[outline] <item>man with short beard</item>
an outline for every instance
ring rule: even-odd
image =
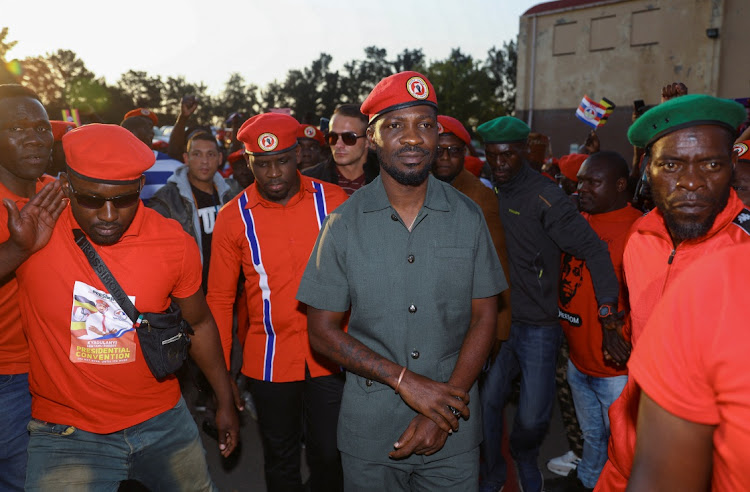
[[[477,177],[463,167],[468,149],[471,144],[471,137],[461,122],[452,117],[444,115],[438,115],[439,140],[436,158],[432,166],[432,173],[438,179],[449,183],[455,188],[470,198],[481,207],[486,222],[497,253],[508,281],[509,266],[505,244],[505,235],[499,214],[496,197],[493,191],[482,183]],[[508,339],[510,331],[511,317],[510,288],[499,294],[498,319],[496,337],[491,354],[492,360],[497,355],[503,342]]]
[[[625,247],[623,262],[631,309],[631,341],[634,349],[659,299],[668,287],[679,281],[681,272],[699,258],[730,245],[750,241],[750,211],[745,208],[730,185],[737,157],[732,150],[736,128],[745,118],[744,108],[736,102],[704,95],[686,95],[668,101],[649,110],[632,125],[628,132],[630,143],[646,150],[646,170],[656,208],[635,223],[632,234]],[[629,380],[620,397],[610,407],[610,423],[609,460],[602,471],[596,490],[605,491],[625,491],[633,461],[640,390],[634,380]]]
[[[475,382],[493,343],[497,320],[497,294],[508,287],[479,206],[462,194],[429,174],[438,144],[437,101],[433,86],[418,72],[400,72],[381,81],[362,105],[362,113],[369,115],[368,143],[375,148],[382,171],[379,177],[356,193],[330,215],[322,229],[299,288],[297,298],[308,305],[308,329],[311,347],[348,370],[339,419],[338,446],[342,453],[345,489],[355,491],[441,490],[476,491],[479,462],[479,444],[482,438],[481,417]],[[341,331],[341,322],[350,310],[348,332]]]

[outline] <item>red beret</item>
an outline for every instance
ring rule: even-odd
[[[370,124],[379,116],[390,111],[396,110],[416,105],[430,105],[437,109],[437,100],[434,88],[426,77],[414,71],[408,71],[395,74],[385,78],[378,83],[360,107],[361,113],[368,115]]]
[[[734,144],[733,148],[734,152],[738,155],[739,160],[750,161],[750,140],[745,140],[745,141]]]
[[[155,154],[151,149],[129,131],[117,125],[101,124],[89,124],[74,129],[65,134],[62,139],[63,148],[68,166],[72,174],[84,179],[113,184],[136,181],[155,163]]]
[[[153,126],[158,124],[158,118],[155,113],[147,109],[143,108],[137,108],[126,113],[123,119],[124,120],[129,118],[134,117],[140,116],[149,118],[153,122]]]
[[[299,124],[295,118],[284,114],[274,113],[264,113],[248,119],[238,130],[237,139],[245,144],[246,153],[253,155],[271,155],[283,153],[291,149],[297,145],[297,131]]]
[[[559,167],[561,172],[564,176],[572,181],[577,182],[577,174],[582,164],[589,156],[586,154],[570,154],[561,157],[559,160]]]
[[[241,159],[244,159],[244,155],[245,151],[244,149],[240,149],[232,153],[227,156],[227,161],[231,164],[235,163],[236,162]]]
[[[319,129],[312,125],[301,124],[298,129],[297,134],[297,138],[308,138],[316,140],[321,146],[325,145],[325,141],[323,133]]]
[[[453,117],[442,115],[437,116],[438,122],[439,134],[448,133],[452,133],[465,143],[467,146],[471,146],[471,139],[469,133],[461,123]]]
[[[56,120],[50,120],[54,141],[61,141],[63,135],[72,129],[76,127],[76,124],[72,122]]]
[[[484,163],[481,159],[475,156],[470,155],[466,155],[464,159],[464,168],[473,174],[474,176],[479,177],[481,173]]]

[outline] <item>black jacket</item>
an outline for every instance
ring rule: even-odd
[[[306,169],[301,172],[304,175],[338,185],[338,175],[333,157],[314,166]],[[367,159],[363,167],[365,178],[365,184],[369,183],[379,175],[380,167],[376,156],[374,152],[368,151]]]
[[[567,195],[553,182],[524,164],[520,172],[507,183],[497,186],[501,221],[504,226],[507,250],[510,267],[512,318],[514,322],[526,323],[536,325],[552,325],[558,323],[558,309],[561,251],[565,251],[585,261],[590,271],[598,303],[607,302],[617,303],[619,284],[613,268],[606,243],[602,241],[576,209]]]

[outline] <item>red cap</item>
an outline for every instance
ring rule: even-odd
[[[147,109],[143,108],[138,108],[133,110],[132,110],[125,114],[123,120],[133,117],[142,116],[150,119],[153,122],[153,126],[158,124],[158,118],[155,113]]]
[[[479,158],[475,156],[469,155],[464,156],[464,168],[473,174],[474,176],[479,177],[482,169],[484,165],[483,161]]]
[[[395,74],[385,78],[378,83],[360,107],[361,113],[368,115],[370,124],[379,116],[390,111],[396,110],[416,105],[430,105],[437,109],[437,100],[434,88],[427,78],[418,72],[408,71]]]
[[[89,180],[112,184],[118,184],[137,181],[155,162],[155,155],[152,150],[129,131],[117,125],[103,124],[89,124],[74,129],[66,133],[62,139],[63,148],[68,166],[73,175]]]
[[[50,120],[54,141],[61,141],[64,134],[76,127],[75,123],[66,121],[54,120]]]
[[[253,155],[272,155],[286,152],[297,145],[297,131],[299,124],[295,118],[284,114],[274,113],[264,113],[248,119],[238,130],[237,139],[245,144],[246,153]]]
[[[236,162],[241,159],[244,159],[245,150],[244,149],[240,149],[232,153],[227,156],[227,161],[231,164],[232,164]]]
[[[572,181],[576,182],[578,181],[577,174],[582,164],[589,156],[586,154],[571,154],[560,157],[559,161],[559,167],[561,172],[564,176]]]
[[[733,148],[734,152],[738,155],[738,160],[750,161],[750,140],[747,140],[734,144]]]
[[[297,138],[307,138],[316,140],[321,146],[325,146],[325,141],[323,133],[319,129],[312,125],[301,124],[298,129],[297,134]]]
[[[471,139],[469,133],[461,123],[461,122],[451,116],[440,115],[437,117],[438,123],[438,129],[440,134],[447,133],[452,133],[465,143],[467,146],[471,146]]]

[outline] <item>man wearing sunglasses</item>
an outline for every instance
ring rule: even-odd
[[[0,484],[0,490],[15,491],[23,490],[26,469],[28,436],[26,426],[31,417],[31,398],[28,381],[29,365],[29,348],[21,326],[17,279],[12,276],[0,276],[0,388]],[[53,132],[45,110],[35,93],[19,84],[0,85],[0,198],[12,200],[18,208],[25,206],[31,197],[54,178],[42,175],[49,161],[53,142]],[[0,242],[9,238],[6,207],[1,207],[0,212]]]
[[[439,138],[437,159],[433,163],[432,172],[435,177],[450,184],[459,191],[465,194],[480,206],[492,238],[493,243],[506,275],[506,280],[509,281],[508,275],[509,269],[503,226],[499,215],[496,196],[491,189],[486,186],[475,176],[464,168],[464,160],[468,149],[471,145],[471,137],[461,122],[450,116],[438,115]],[[511,320],[510,289],[506,289],[499,295],[498,318],[496,337],[490,357],[494,360],[503,342],[509,338]]]
[[[22,325],[30,343],[30,388],[33,400],[26,482],[26,490],[116,489],[119,482],[129,479],[139,480],[150,490],[214,490],[198,431],[181,395],[179,384],[174,376],[156,380],[145,362],[133,325],[72,238],[75,230],[81,229],[126,294],[141,312],[164,312],[173,300],[180,308],[184,319],[192,326],[190,353],[210,382],[217,397],[216,425],[219,430],[219,450],[227,457],[238,444],[238,422],[229,374],[223,364],[218,333],[202,292],[200,256],[195,242],[178,224],[143,206],[138,198],[144,182],[142,173],[154,163],[153,151],[120,126],[94,124],[74,129],[62,137],[68,171],[59,179],[70,206],[60,197],[56,182],[44,188],[20,213],[12,203],[4,202],[9,215],[10,239],[0,245],[0,278],[15,270],[18,281]],[[84,329],[87,316],[99,316],[120,327],[97,336]]]
[[[372,181],[379,173],[379,167],[376,156],[370,151],[365,133],[368,125],[367,118],[360,111],[359,107],[354,104],[345,104],[336,108],[330,122],[329,132],[326,136],[326,141],[331,150],[331,158],[319,164],[304,171],[304,175],[341,186],[348,195]]]

